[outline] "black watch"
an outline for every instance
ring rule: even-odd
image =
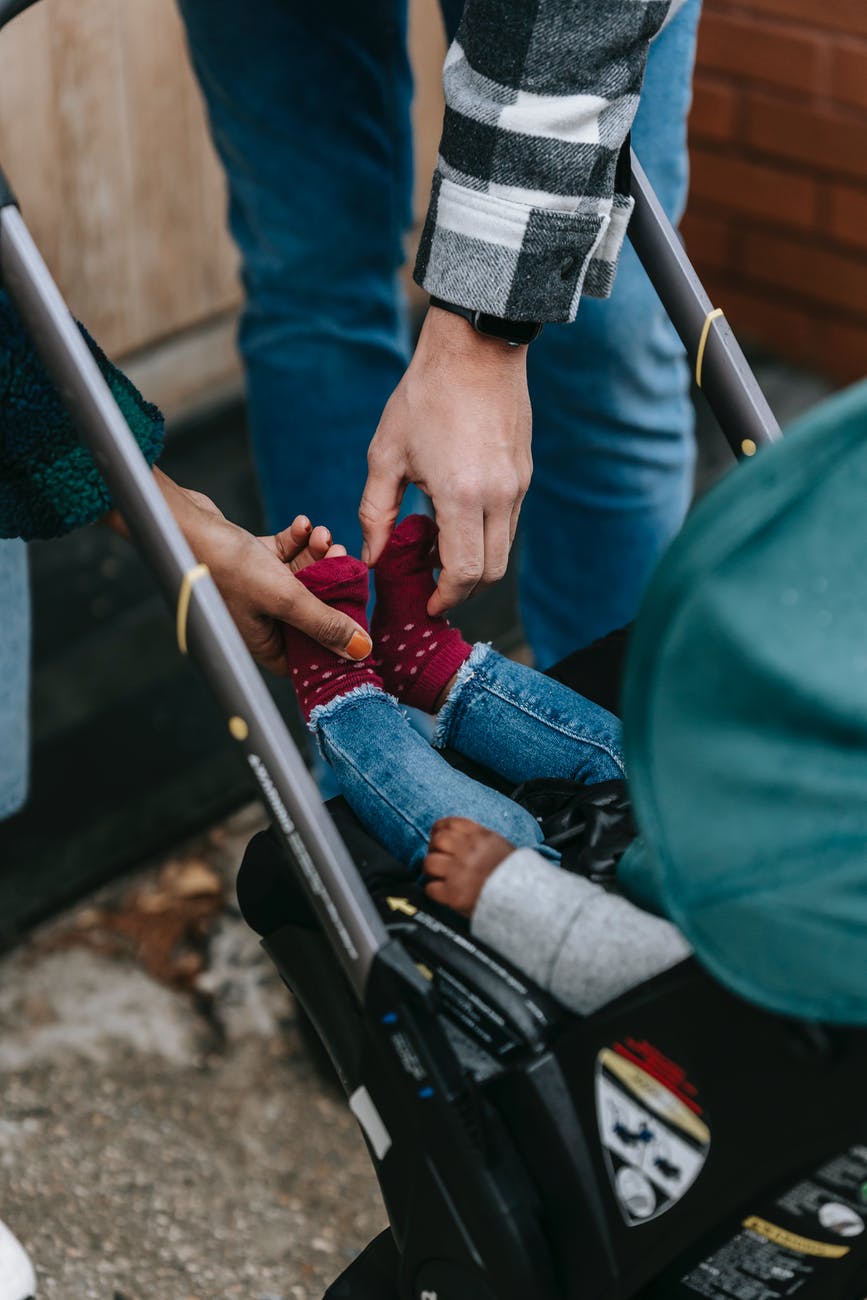
[[[503,341],[513,346],[527,345],[539,336],[542,328],[542,322],[504,319],[484,312],[450,303],[431,294],[430,305],[460,316],[468,321],[478,333]]]

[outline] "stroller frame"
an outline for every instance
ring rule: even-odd
[[[297,958],[287,972],[283,946],[266,934],[265,946],[293,988],[305,963],[325,963],[338,1012],[329,1027],[331,1050],[376,1164],[394,1147],[407,1167],[426,1167],[414,1222],[396,1202],[388,1206],[403,1257],[400,1278],[377,1293],[426,1300],[550,1300],[562,1296],[607,1300],[638,1296],[662,1300],[681,1295],[677,1279],[658,1281],[679,1252],[660,1247],[628,1278],[615,1259],[616,1241],[607,1229],[579,1111],[566,1098],[563,1075],[546,1046],[555,1039],[558,1008],[486,960],[510,986],[493,997],[532,1059],[522,1075],[498,1087],[505,1114],[533,1113],[545,1136],[542,1144],[563,1187],[582,1185],[580,1235],[595,1254],[587,1279],[564,1278],[564,1252],[554,1250],[540,1222],[538,1200],[525,1168],[535,1157],[513,1144],[487,1098],[476,1092],[442,1024],[440,992],[418,967],[418,933],[387,921],[365,885],[347,843],[325,805],[210,576],[198,564],[154,482],[152,475],[21,217],[12,188],[0,169],[0,285],[7,290],[113,496],[178,621],[179,647],[190,651],[211,688],[273,816],[273,833],[293,865],[294,883],[313,910],[315,928],[290,927]],[[635,207],[628,233],[696,368],[696,376],[736,456],[750,455],[781,432],[730,327],[710,302],[636,158],[623,154]],[[673,975],[653,984],[687,1011],[704,977]],[[372,1098],[375,1085],[356,1087],[359,1070],[396,1098],[400,1121],[386,1128]],[[35,1],[0,0],[0,29]],[[765,1017],[750,1009],[748,1034],[759,1052]],[[732,1010],[729,996],[713,988],[708,996],[722,1019]],[[437,1243],[433,1254],[419,1242],[418,1222]],[[855,1300],[855,1294],[826,1291],[822,1300]],[[362,1297],[338,1282],[328,1295]],[[620,1003],[609,1013],[614,1034]],[[813,1139],[808,1158],[820,1153]],[[859,1298],[867,1285],[860,1272]],[[824,1061],[827,1042],[816,1048]],[[487,1158],[493,1141],[497,1160]]]

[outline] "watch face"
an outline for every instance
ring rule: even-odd
[[[540,334],[542,326],[541,322],[531,321],[505,320],[482,312],[476,312],[475,327],[480,333],[515,344],[529,344]]]

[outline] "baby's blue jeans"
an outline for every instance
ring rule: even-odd
[[[467,817],[499,833],[517,847],[541,847],[542,832],[532,814],[504,795],[456,770],[410,726],[397,701],[377,687],[365,685],[314,710],[310,725],[346,799],[365,827],[397,858],[417,870],[426,852],[433,823],[446,816]],[[452,749],[499,774],[515,786],[528,778],[559,777],[590,784],[624,777],[620,724],[615,716],[550,678],[501,656],[481,643],[458,673],[458,679],[440,716],[435,745]]]

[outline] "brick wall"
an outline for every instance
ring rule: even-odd
[[[846,381],[867,374],[867,0],[705,0],[691,126],[692,192],[683,234],[714,301],[723,307],[734,328],[782,354]]]

